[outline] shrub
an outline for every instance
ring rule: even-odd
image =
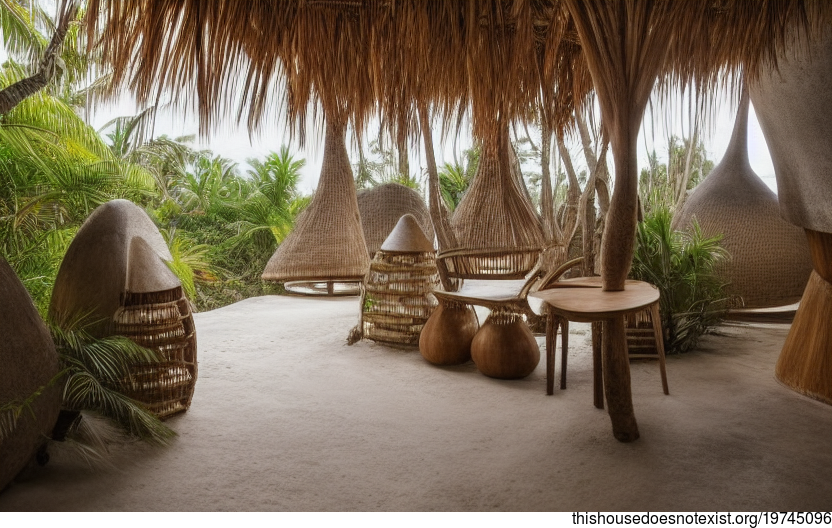
[[[721,320],[730,303],[725,294],[725,285],[714,272],[715,266],[720,262],[730,257],[720,243],[723,236],[705,237],[696,223],[687,231],[672,231],[671,226],[671,215],[668,208],[659,208],[654,211],[638,226],[635,252],[631,274],[633,278],[651,283],[661,292],[660,307],[665,348],[668,353],[679,353],[688,351],[695,347],[700,337]]]

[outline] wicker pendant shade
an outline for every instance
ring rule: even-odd
[[[78,232],[64,258],[57,276],[50,307],[51,317],[57,321],[88,313],[93,320],[101,320],[90,330],[95,336],[124,335],[142,346],[158,350],[164,358],[162,362],[135,366],[129,379],[123,380],[122,391],[142,403],[160,418],[188,409],[197,379],[195,330],[190,305],[184,295],[180,281],[164,264],[163,259],[171,259],[170,253],[155,225],[141,208],[126,200],[115,200],[102,205],[93,212]]]
[[[808,245],[802,229],[781,218],[777,197],[754,172],[748,161],[747,144],[748,94],[743,94],[732,137],[724,157],[702,183],[696,187],[674,219],[674,227],[679,228],[689,227],[695,218],[706,236],[724,235],[722,244],[731,256],[717,271],[724,281],[728,283],[727,291],[742,298],[746,309],[787,305],[800,300],[812,268]]]
[[[267,264],[262,279],[285,283],[288,291],[297,285],[297,293],[313,293],[315,290],[303,291],[305,286],[317,283],[360,283],[370,264],[359,214],[355,186],[346,148],[344,127],[327,123],[324,154],[318,188],[309,206],[299,217],[295,228],[280,245]]]
[[[48,385],[59,369],[58,357],[51,337],[24,286],[4,259],[0,256],[0,366],[0,405],[12,402],[23,402]],[[10,412],[0,411],[0,427],[10,429],[9,435],[0,434],[0,491],[23,469],[52,431],[60,409],[61,393],[58,386],[52,386],[45,390],[31,402],[12,425],[12,416]]]
[[[432,243],[428,240],[414,216],[406,213],[399,221],[371,262],[370,269],[365,282],[365,291],[362,307],[362,318],[361,329],[363,337],[385,343],[399,345],[418,345],[421,330],[437,304],[432,292],[439,287],[439,277]]]
[[[540,220],[520,185],[517,175],[511,170],[508,131],[506,127],[497,141],[484,143],[480,160],[473,182],[454,213],[451,222],[459,247],[440,254],[448,268],[448,274],[453,277],[466,278],[523,278],[536,264],[544,244]]]
[[[360,191],[357,196],[358,206],[361,218],[364,236],[371,259],[380,248],[382,243],[395,227],[403,215],[410,214],[415,218],[424,234],[431,243],[434,239],[434,230],[429,211],[424,201],[417,191],[398,183],[388,183],[369,189]]]

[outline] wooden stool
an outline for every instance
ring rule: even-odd
[[[593,371],[594,403],[597,408],[603,408],[603,383],[600,348],[603,337],[603,323],[615,317],[639,312],[645,309],[650,309],[652,318],[664,394],[669,394],[666,373],[665,357],[659,312],[659,291],[647,282],[627,280],[623,291],[602,291],[600,277],[583,278],[562,280],[553,288],[529,294],[544,301],[547,314],[547,334],[546,338],[547,360],[547,373],[554,370],[555,338],[557,327],[565,321],[591,322],[593,332]],[[565,389],[566,385],[567,346],[568,342],[564,340],[561,349],[561,389]],[[547,386],[547,394],[553,394],[553,384]]]

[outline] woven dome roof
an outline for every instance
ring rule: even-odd
[[[279,246],[267,264],[262,275],[263,279],[281,282],[298,281],[342,281],[361,280],[370,266],[359,214],[354,181],[346,148],[344,127],[327,122],[324,156],[318,188],[309,206],[299,217],[295,228]]]
[[[812,268],[807,242],[802,229],[785,221],[780,215],[777,197],[753,171],[748,161],[747,138],[748,95],[744,94],[737,117],[733,134],[724,158],[692,193],[674,220],[675,227],[687,227],[695,217],[706,236],[724,234],[723,245],[733,258],[721,265],[718,272],[729,285],[728,292],[742,297],[747,308],[756,308],[778,306],[797,302],[801,297]]]
[[[401,217],[406,214],[412,215],[431,244],[434,239],[434,230],[428,209],[424,201],[417,191],[397,183],[388,183],[369,189],[360,191],[357,197],[364,235],[370,257],[375,254],[391,232],[397,225]]]
[[[161,260],[173,260],[169,249],[154,223],[140,207],[126,200],[114,200],[98,207],[82,225],[69,247],[57,275],[50,305],[50,315],[64,316],[81,312],[90,312],[92,317],[105,320],[96,331],[100,331],[102,335],[110,335],[112,331],[112,316],[120,305],[120,296],[127,289],[129,272],[131,284],[149,284],[161,280],[166,290],[172,282],[171,277],[177,282],[173,287],[181,285],[172,273],[162,278],[144,276],[149,273],[158,273]],[[136,253],[131,252],[132,242],[137,237],[143,238],[145,247]],[[146,258],[153,262],[141,262]],[[131,261],[134,257],[142,260]]]
[[[58,357],[51,337],[25,288],[6,261],[0,256],[0,350],[0,403],[24,400],[46,385],[58,372]],[[29,410],[22,413],[10,434],[5,437],[0,436],[0,491],[31,460],[44,438],[50,435],[57,419],[61,400],[61,393],[58,387],[48,389],[32,402]]]

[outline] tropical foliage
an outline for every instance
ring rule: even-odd
[[[730,302],[724,292],[724,285],[714,271],[718,263],[730,257],[720,245],[721,237],[705,237],[696,223],[689,231],[675,231],[671,229],[671,214],[667,208],[657,208],[638,225],[635,254],[631,274],[633,278],[649,282],[657,287],[661,293],[660,304],[665,348],[669,354],[690,351],[705,332],[720,321]]]

